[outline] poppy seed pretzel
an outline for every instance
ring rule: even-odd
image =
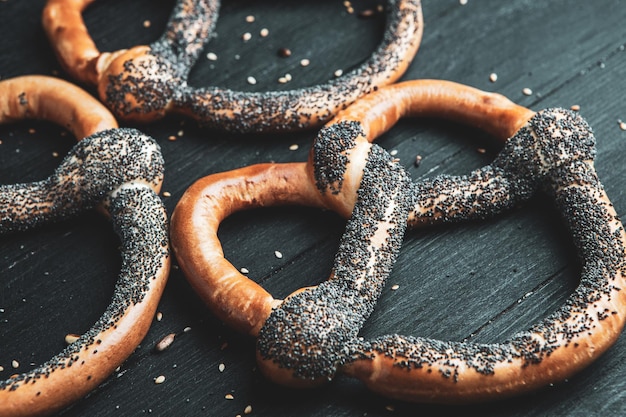
[[[567,378],[592,362],[615,342],[623,327],[626,311],[623,279],[625,232],[594,171],[595,140],[589,126],[575,113],[560,109],[547,109],[536,114],[499,96],[446,81],[417,80],[386,87],[356,102],[321,130],[307,163],[257,165],[201,178],[186,191],[172,216],[171,240],[177,259],[188,280],[214,313],[227,324],[257,338],[257,359],[261,370],[269,379],[290,386],[314,386],[329,380],[338,372],[361,379],[370,389],[388,397],[419,402],[473,402],[518,394]],[[395,335],[365,341],[358,337],[359,328],[371,313],[400,247],[404,221],[411,227],[446,221],[457,221],[492,216],[523,201],[540,190],[555,198],[583,258],[583,276],[577,290],[557,312],[538,324],[503,343],[486,345],[443,341]],[[225,258],[216,232],[222,219],[243,209],[286,204],[298,204],[332,209],[349,218],[329,280],[295,292],[284,300],[276,300],[260,286],[238,272]],[[506,144],[493,163],[462,177],[442,176],[414,184],[380,148],[368,144],[404,116],[444,117],[481,127]]]
[[[170,262],[165,210],[157,194],[163,179],[163,161],[159,147],[153,140],[134,129],[112,128],[91,134],[77,143],[51,176],[39,182],[8,185],[0,185],[0,234],[28,230],[48,222],[66,219],[83,211],[96,207],[105,209],[120,239],[122,265],[110,304],[97,322],[82,336],[48,361],[24,373],[14,375],[0,382],[0,416],[21,416],[51,414],[82,398],[106,379],[136,348],[148,331],[167,278]],[[102,126],[106,121],[83,116],[80,109],[76,114],[58,109],[58,103],[37,98],[32,89],[37,83],[35,77],[0,82],[0,103],[4,108],[21,109],[27,105],[21,98],[28,97],[31,112],[12,112],[10,120],[25,116],[61,122],[68,113],[80,120],[87,120],[89,124],[74,126],[74,131],[87,131],[91,125]],[[73,89],[63,90],[67,83],[45,79],[48,85],[56,85],[60,97],[71,94]],[[10,91],[21,93],[6,96],[7,82],[11,85]],[[94,100],[96,106],[113,119],[100,103]],[[84,113],[93,116],[94,110],[86,106]]]
[[[319,126],[361,96],[396,81],[405,72],[417,51],[422,37],[423,23],[420,0],[388,0],[388,19],[383,40],[367,61],[349,73],[320,85],[288,91],[273,91],[260,93],[235,91],[218,87],[192,88],[187,83],[187,76],[214,27],[219,5],[219,0],[179,0],[166,28],[166,34],[153,44],[110,53],[100,53],[87,31],[80,12],[94,0],[48,0],[43,15],[43,26],[62,65],[75,78],[98,87],[99,96],[118,118],[126,121],[147,122],[156,120],[171,112],[187,115],[210,127],[236,132],[266,132],[289,131]]]

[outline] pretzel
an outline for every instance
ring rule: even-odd
[[[588,125],[575,113],[561,109],[548,109],[536,113],[514,104],[502,96],[445,81],[417,80],[383,88],[351,105],[319,132],[307,163],[257,165],[201,178],[186,191],[174,211],[171,223],[171,243],[181,268],[198,294],[222,321],[240,331],[257,338],[257,361],[264,374],[273,381],[290,386],[310,387],[326,382],[339,372],[362,380],[371,390],[388,397],[415,402],[469,402],[500,398],[528,391],[567,378],[592,362],[615,342],[624,325],[626,306],[624,273],[625,232],[594,171],[595,139]],[[402,241],[403,228],[445,222],[485,218],[516,206],[539,190],[551,196],[559,207],[584,260],[581,283],[564,305],[548,318],[502,343],[488,345],[434,340],[410,336],[391,335],[368,341],[358,337],[359,330],[373,310]],[[225,258],[216,232],[222,220],[239,209],[294,204],[331,209],[349,218],[329,279],[316,286],[295,291],[284,300],[274,299],[266,290],[241,274]],[[494,162],[464,177],[442,176],[412,184],[404,170],[372,141],[404,116],[443,117],[480,127],[506,143]]]
[[[418,49],[422,35],[423,24],[420,0],[390,0],[387,25],[383,40],[367,61],[351,72],[320,85],[287,91],[274,91],[262,93],[235,91],[218,87],[192,88],[187,83],[187,77],[215,25],[219,0],[179,0],[161,38],[148,46],[138,46],[125,50],[101,53],[89,35],[80,13],[94,0],[48,0],[43,13],[44,28],[62,66],[71,75],[82,82],[97,86],[100,98],[121,121],[148,122],[156,120],[168,113],[180,113],[193,118],[203,125],[235,132],[265,132],[288,131],[321,125],[359,97],[380,87],[394,82],[404,73]]]
[[[163,179],[163,161],[159,147],[153,140],[134,129],[119,128],[109,112],[95,99],[67,82],[46,77],[28,76],[0,82],[0,122],[31,118],[47,119],[68,127],[74,132],[89,133],[76,144],[51,176],[39,182],[0,186],[0,230],[2,234],[26,230],[48,222],[68,218],[98,205],[108,213],[121,242],[122,265],[111,302],[102,316],[88,331],[58,354],[40,366],[0,382],[0,416],[20,416],[48,414],[61,409],[84,396],[101,383],[129,356],[147,333],[167,278],[170,263],[165,210],[157,194]],[[85,101],[72,101],[79,98]]]

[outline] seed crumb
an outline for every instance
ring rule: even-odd
[[[293,144],[289,146],[289,150],[294,151],[298,149],[299,147],[299,145],[297,144]]]
[[[573,105],[569,108],[573,111],[579,111],[580,109],[580,105]]]
[[[36,133],[36,129],[32,128],[29,128],[28,131],[29,134],[33,134]]]
[[[163,197],[167,197],[165,198],[171,197],[171,193],[167,191],[165,191],[162,193]]]
[[[225,368],[225,364],[221,363],[220,363],[218,367],[219,372],[224,372]]]
[[[251,15],[247,15],[249,16],[246,16],[245,21],[248,23],[253,23],[255,20],[255,16]]]
[[[269,30],[266,28],[262,28],[259,33],[261,37],[267,37],[269,34]]]
[[[174,341],[176,334],[174,333],[170,333],[164,337],[156,344],[155,349],[159,352],[161,352],[169,348]]]
[[[305,67],[309,65],[310,64],[310,60],[305,58],[300,61],[300,65],[303,67]]]
[[[154,383],[157,384],[163,384],[161,383],[165,382],[165,377],[164,375],[160,375],[154,379]]]
[[[184,333],[186,333],[190,331],[191,331],[191,327],[187,326],[189,327],[185,327],[183,330]]]
[[[421,155],[417,155],[415,159],[414,164],[415,167],[419,167],[423,158],[422,157]]]
[[[168,138],[169,141],[176,141],[177,137],[174,135],[170,135]]]
[[[395,290],[399,289],[399,285],[397,284],[393,285],[393,287],[392,285],[391,290],[395,291]]]
[[[484,148],[477,148],[477,152],[481,154],[485,154],[486,153],[486,149]]]
[[[178,137],[182,137],[184,135],[184,131],[183,130],[179,130],[177,133],[177,134]]]
[[[231,394],[226,394],[225,397],[225,399],[229,400],[233,400],[234,398],[235,397]]]
[[[216,61],[218,58],[218,56],[213,52],[208,52],[206,56],[208,60],[212,61]]]
[[[245,42],[249,41],[252,37],[251,33],[247,32],[242,35],[242,40]]]
[[[80,336],[76,334],[67,334],[64,339],[65,343],[69,345],[75,342],[79,339]]]
[[[527,96],[529,96],[533,94],[533,93],[532,89],[531,89],[527,87],[525,88],[523,88],[522,93]]]
[[[334,76],[336,77],[340,77],[343,73],[343,70],[339,69],[338,69],[334,72]]]
[[[358,13],[358,17],[363,18],[368,18],[373,16],[374,14],[374,10],[372,9],[366,9]]]
[[[248,274],[249,272],[249,270],[247,268],[243,267],[240,270],[240,272],[244,274]]]
[[[4,367],[0,366],[0,372],[4,371]]]
[[[53,151],[52,154],[52,156],[56,158],[59,157],[59,153],[55,151]]]
[[[624,131],[626,131],[626,122],[621,121],[619,124],[620,129]]]
[[[279,57],[281,57],[285,58],[291,56],[292,53],[290,49],[283,47],[282,47],[278,49],[277,53]]]
[[[145,28],[149,28],[151,25],[151,21],[149,20],[144,20],[143,23],[143,27]]]
[[[19,366],[19,362],[17,360],[13,360],[11,363],[12,367],[14,368],[18,368]]]
[[[164,315],[160,312],[157,312],[156,316],[156,320],[160,322],[162,320],[163,316]]]
[[[489,76],[489,80],[493,83],[495,83],[497,81],[498,77],[499,76],[495,73],[491,73]]]
[[[252,412],[252,407],[251,405],[247,405],[244,410],[244,414],[251,414]]]
[[[248,78],[247,76],[247,81],[250,85],[254,85],[258,82],[257,81],[253,76],[249,76]]]
[[[283,256],[283,254],[279,251],[275,251],[274,253],[276,258],[281,259]]]
[[[398,154],[398,150],[394,149],[395,150],[392,150],[389,152],[391,156],[394,156]]]
[[[466,5],[468,2],[468,0],[459,0],[460,5]]]

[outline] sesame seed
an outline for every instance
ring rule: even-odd
[[[283,254],[279,251],[275,251],[274,253],[276,258],[281,259],[283,256]]]
[[[56,158],[57,157],[59,157],[59,153],[55,151],[53,151],[52,154],[52,156]]]
[[[231,394],[226,394],[225,397],[225,399],[229,400],[233,400],[234,398],[235,397]]]
[[[191,327],[185,327],[183,330],[184,333],[186,333],[190,331],[191,331]]]
[[[395,290],[399,289],[399,285],[397,284],[393,285],[393,287],[392,285],[391,290],[395,291]]]
[[[626,122],[620,122],[619,125],[620,129],[624,131],[626,131]]]
[[[468,2],[468,0],[459,0],[460,5],[466,5]]]
[[[386,410],[391,412],[395,411],[395,407],[392,405],[387,405],[385,408]]]
[[[573,105],[569,108],[573,111],[579,111],[580,109],[580,105]]]
[[[373,16],[374,14],[374,10],[372,9],[367,9],[360,12],[359,11],[358,17],[363,18],[368,18]]]
[[[252,36],[251,33],[247,32],[242,35],[242,39],[245,43],[246,42],[251,39]]]
[[[36,129],[32,128],[30,128],[29,130],[28,128],[28,133],[31,134],[32,134],[36,133]]]
[[[144,20],[143,23],[143,27],[145,28],[149,28],[151,25],[151,21],[149,20]]]
[[[339,77],[343,74],[343,70],[339,69],[335,71],[334,74],[335,77]]]
[[[206,56],[208,60],[215,61],[218,59],[217,55],[213,52],[208,52]]]
[[[262,28],[260,31],[260,36],[263,37],[267,37],[269,34],[269,30],[266,28]]]
[[[80,336],[76,334],[67,334],[64,339],[66,344],[71,344],[75,342],[79,339]]]
[[[244,274],[248,274],[249,272],[249,270],[247,268],[243,267],[240,270],[240,272]]]
[[[177,133],[177,136],[182,137],[184,135],[184,131],[183,130],[179,130]]]
[[[252,85],[254,85],[258,82],[257,81],[254,77],[250,76],[248,77],[247,78],[247,82]]]
[[[168,138],[169,141],[174,141],[178,138],[176,136],[172,135],[171,134]]]
[[[287,78],[283,76],[284,77],[279,77],[278,80],[279,83],[284,84],[288,82]]]
[[[0,372],[4,371],[4,367],[0,366]]]
[[[163,384],[161,383],[165,382],[165,377],[164,375],[160,375],[154,379],[154,383],[157,384]]]
[[[163,316],[161,312],[157,312],[156,316],[156,320],[160,322],[161,321]]]
[[[218,367],[219,372],[224,372],[225,368],[225,364],[221,363],[220,363]]]
[[[489,76],[489,80],[493,83],[495,83],[497,81],[498,77],[499,76],[495,73],[491,73]]]
[[[390,153],[391,156],[394,156],[398,154],[398,150],[394,149],[395,150],[391,150]]]
[[[12,367],[14,368],[18,368],[19,366],[19,362],[17,360],[13,360],[11,363]]]
[[[533,94],[532,90],[530,88],[526,87],[527,88],[523,88],[522,93],[527,96],[529,96]]]
[[[299,147],[299,145],[297,144],[293,144],[289,146],[289,150],[294,151],[298,149]]]
[[[252,407],[251,405],[247,405],[244,410],[244,414],[251,414],[252,412]]]
[[[170,333],[164,337],[156,344],[155,349],[159,352],[163,351],[169,347],[173,342],[175,338],[176,334],[174,333]]]
[[[481,154],[485,154],[486,153],[486,149],[484,148],[477,148],[477,152]]]
[[[305,58],[300,61],[300,65],[303,67],[305,67],[309,65],[310,64],[310,60]]]
[[[290,49],[283,47],[282,47],[278,49],[277,53],[279,57],[283,57],[283,58],[291,56],[292,53]]]
[[[249,16],[246,16],[245,20],[247,23],[251,23],[255,21],[255,16],[251,15],[247,15]]]
[[[419,167],[419,164],[420,166],[422,160],[422,156],[421,155],[417,155],[415,159],[414,164],[415,167]]]
[[[162,193],[163,197],[171,197],[171,193],[167,191],[165,191]]]

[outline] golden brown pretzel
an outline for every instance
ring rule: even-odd
[[[270,379],[291,386],[311,386],[330,380],[338,371],[362,380],[370,389],[389,397],[411,401],[456,402],[476,401],[521,393],[569,377],[601,355],[616,339],[624,325],[626,306],[623,271],[626,235],[594,171],[595,140],[588,125],[573,112],[552,108],[535,114],[501,97],[447,82],[420,80],[383,88],[342,112],[319,133],[308,164],[270,164],[244,168],[199,179],[183,196],[172,217],[172,244],[183,272],[207,304],[226,323],[257,338],[257,357],[260,368]],[[584,259],[583,274],[579,288],[559,310],[539,324],[503,343],[488,345],[442,341],[393,335],[366,342],[357,333],[371,312],[400,247],[403,226],[486,217],[511,207],[539,190],[552,196],[561,210]],[[329,280],[311,288],[296,291],[281,302],[241,274],[225,260],[216,233],[221,219],[238,210],[278,204],[302,204],[333,209],[345,216],[350,215]],[[381,151],[365,142],[389,128],[402,115],[425,115],[452,118],[480,126],[503,140],[510,135],[495,162],[464,177],[443,176],[415,184]]]
[[[69,127],[72,131],[90,133],[80,140],[50,177],[39,182],[0,186],[0,234],[9,233],[33,228],[43,223],[66,218],[96,206],[103,207],[109,215],[121,242],[122,266],[110,305],[92,328],[50,360],[27,372],[14,375],[0,383],[0,416],[20,416],[48,414],[63,408],[84,396],[107,378],[134,350],[148,331],[167,278],[170,262],[167,236],[165,211],[157,193],[163,179],[163,161],[159,147],[152,139],[133,129],[119,129],[109,112],[97,101],[66,82],[43,77],[23,77],[0,82],[1,122],[27,117],[48,119]],[[77,98],[85,100],[77,102],[70,101]],[[58,108],[66,103],[70,107]]]
[[[169,21],[164,36],[149,46],[140,46],[110,53],[100,53],[87,31],[80,13],[94,0],[48,0],[43,15],[43,25],[62,65],[72,76],[86,83],[97,85],[101,100],[121,119],[144,122],[156,120],[169,112],[182,113],[212,127],[238,132],[285,131],[318,126],[361,96],[380,87],[394,82],[404,73],[418,49],[422,34],[422,17],[420,0],[389,0],[388,5],[388,22],[383,40],[378,48],[364,64],[349,73],[323,84],[296,90],[261,93],[239,92],[217,87],[193,88],[187,85],[187,76],[206,42],[217,18],[219,0],[179,0]]]

